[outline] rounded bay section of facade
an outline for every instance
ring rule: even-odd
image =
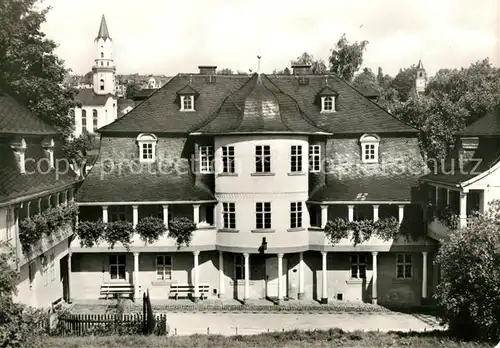
[[[307,227],[309,227],[309,216],[306,206],[308,195],[308,137],[299,135],[231,135],[216,137],[214,142],[215,176],[215,195],[219,202],[217,208],[218,219],[217,248],[223,251],[256,253],[260,252],[277,253],[297,252],[307,250],[309,245]]]

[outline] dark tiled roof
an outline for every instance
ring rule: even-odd
[[[487,142],[480,142],[480,144],[474,155],[474,160],[464,164],[463,168],[461,171],[457,160],[449,161],[445,166],[444,172],[434,172],[421,177],[421,180],[426,181],[431,181],[445,184],[456,185],[467,181],[488,170],[500,161],[500,142],[489,141]]]
[[[321,187],[311,194],[310,201],[405,201],[410,201],[415,202],[419,200],[418,177],[414,176],[401,176],[397,177],[391,176],[382,177],[376,176],[368,176],[349,179],[339,179],[334,175],[327,175],[326,180],[326,185]]]
[[[315,126],[302,112],[294,99],[280,91],[267,77],[254,75],[242,88],[232,95],[227,98],[219,110],[207,124],[197,130],[198,132],[207,133],[249,133],[272,132],[305,132],[312,133],[325,131]]]
[[[150,96],[159,89],[142,89],[138,91],[132,97],[133,100],[143,100]]]
[[[118,112],[120,112],[127,108],[129,106],[133,108],[136,104],[134,100],[125,98],[119,98],[117,101],[118,108]]]
[[[66,167],[64,161],[59,162],[59,169],[57,175],[55,170],[48,171],[47,162],[26,161],[26,174],[21,174],[17,168],[14,154],[8,143],[0,143],[0,202],[7,201],[23,196],[37,194],[46,191],[53,191],[76,182],[77,178],[76,174],[70,169]],[[27,139],[27,148],[25,155],[25,159],[39,159],[44,157],[41,143],[42,137],[39,138],[30,143]],[[56,160],[63,157],[58,147],[56,147],[55,154]]]
[[[4,94],[0,94],[0,134],[17,134],[22,135],[33,134],[48,135],[57,134],[57,131],[32,114],[28,109],[28,108],[14,100],[11,96]]]
[[[500,105],[493,110],[489,112],[484,116],[478,120],[461,131],[456,134],[462,136],[500,136]]]
[[[215,131],[215,125],[206,122],[219,122],[216,127],[227,130],[236,128],[235,115],[241,115],[243,108],[243,101],[253,88],[252,83],[256,84],[257,76],[218,75],[216,83],[207,83],[205,75],[179,74],[125,116],[99,130],[101,132],[173,132],[188,133],[206,126],[205,131]],[[264,86],[274,94],[282,108],[282,116],[290,112],[290,119],[298,120],[299,112],[306,132],[312,128],[320,129],[337,134],[342,133],[352,133],[357,134],[369,132],[378,133],[410,132],[415,134],[417,130],[403,123],[336,76],[325,77],[316,75],[306,76],[308,83],[300,86],[296,76],[261,75]],[[183,112],[179,110],[177,92],[187,85],[199,93],[194,112]],[[319,92],[327,86],[338,93],[335,113],[322,113],[317,101]],[[224,126],[220,119],[231,123]],[[312,123],[308,125],[303,120],[308,120]]]
[[[124,201],[128,202],[137,201],[182,201],[191,200],[195,201],[208,200],[215,200],[214,196],[208,188],[201,184],[195,185],[193,176],[189,174],[163,173],[160,167],[156,164],[144,165],[136,164],[135,170],[131,171],[128,162],[126,166],[121,166],[117,163],[112,170],[103,163],[98,160],[95,164],[79,190],[76,199],[80,202],[117,202]],[[169,171],[165,167],[165,172]]]
[[[299,85],[294,76],[269,75],[270,80],[283,92],[293,97],[298,103],[300,108],[317,126],[335,134],[346,133],[352,133],[356,134],[365,133],[383,133],[406,132],[416,133],[417,130],[405,124],[370,100],[366,98],[363,94],[341,79],[334,75],[329,75],[327,80],[325,76],[317,75],[311,75],[307,76],[309,82],[305,85]],[[329,87],[338,93],[335,104],[336,108],[336,113],[321,113],[320,107],[314,102],[316,97],[323,88],[327,86],[327,82]]]
[[[101,106],[105,105],[107,101],[110,97],[114,97],[114,95],[110,94],[102,95],[98,95],[94,93],[93,89],[86,88],[84,89],[79,89],[77,94],[75,98],[76,101],[82,104],[82,106]]]
[[[219,109],[225,99],[240,88],[250,78],[246,76],[218,76],[215,84],[206,83],[206,75],[191,75],[179,74],[128,113],[114,122],[99,129],[100,133],[113,132],[162,132],[185,133],[197,128],[207,121],[211,115]],[[194,112],[183,112],[179,110],[177,91],[182,88],[188,83],[199,93]]]

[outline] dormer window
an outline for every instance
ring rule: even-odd
[[[180,111],[195,111],[195,100],[196,100],[198,96],[198,92],[191,87],[190,85],[187,85],[178,91],[177,91],[179,106]]]
[[[42,146],[46,154],[48,160],[49,168],[52,169],[54,168],[54,150],[55,144],[53,139],[52,138],[48,138],[43,141]]]
[[[322,107],[321,111],[324,112],[334,112],[335,110],[335,98],[332,96],[323,96],[321,100],[322,100]]]
[[[360,138],[361,150],[361,159],[363,163],[379,163],[379,147],[380,139],[377,135],[373,135],[365,134]]]
[[[181,96],[181,111],[194,111],[194,95],[184,95],[186,96]]]
[[[337,111],[336,110],[336,99],[338,95],[338,93],[327,85],[318,93],[318,97],[320,97],[321,107],[321,112],[328,113]]]
[[[141,163],[152,163],[156,161],[156,149],[157,137],[153,134],[147,134],[141,133],[137,138],[139,149],[139,159]]]
[[[22,174],[26,173],[25,162],[25,152],[27,148],[27,146],[26,141],[22,138],[18,138],[13,141],[10,146],[11,148],[14,152],[15,157],[17,166],[19,170]]]

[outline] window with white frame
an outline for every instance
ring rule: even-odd
[[[225,173],[234,173],[235,171],[235,157],[234,146],[223,146],[222,149],[222,172]]]
[[[325,96],[321,97],[321,107],[322,105],[321,111],[324,112],[334,112],[335,110],[335,97],[333,96]]]
[[[157,280],[165,281],[166,280],[172,280],[172,265],[173,265],[172,261],[172,257],[168,255],[157,255],[156,258],[156,268]]]
[[[234,254],[234,279],[237,280],[241,280],[245,279],[245,269],[244,256],[240,254],[236,254],[235,256]]]
[[[236,220],[235,203],[229,203],[223,202],[222,206],[223,228],[228,229],[236,229]]]
[[[113,280],[125,280],[126,278],[125,274],[126,266],[126,255],[119,255],[115,254],[109,256],[110,275],[110,279]]]
[[[30,286],[31,286],[34,280],[36,272],[36,263],[33,261],[32,260],[29,264],[28,268],[29,274],[29,282]]]
[[[153,134],[147,134],[141,133],[137,138],[139,149],[139,156],[140,162],[144,162],[149,163],[156,161],[156,151],[157,137]]]
[[[354,279],[365,279],[366,277],[366,256],[362,254],[357,254],[359,255],[351,255],[351,278]]]
[[[291,202],[290,205],[290,228],[301,228],[302,226],[302,202]]]
[[[376,135],[371,135],[365,134],[360,138],[361,150],[361,159],[363,163],[379,163],[379,150],[380,138]]]
[[[412,278],[413,274],[412,261],[412,255],[410,254],[397,254],[396,257],[397,257],[396,262],[397,269],[396,271],[397,279],[408,279]]]
[[[291,148],[291,172],[302,172],[302,146],[300,145],[292,145]]]
[[[211,146],[199,146],[199,154],[200,172],[203,173],[212,173],[213,171],[213,147]]]
[[[271,227],[271,203],[269,202],[258,202],[260,203],[256,203],[256,229],[270,229]]]
[[[55,264],[55,257],[54,253],[53,253],[49,255],[49,267],[50,281],[54,281],[56,279]]]
[[[267,173],[271,172],[271,159],[270,146],[268,145],[259,145],[255,147],[255,160],[256,172],[259,173]]]
[[[194,105],[194,95],[186,95],[180,97],[181,101],[181,105],[180,103],[181,109],[179,110],[184,111],[193,111],[195,110]]]
[[[312,172],[319,172],[321,169],[321,146],[319,145],[310,145],[309,148],[309,171]]]

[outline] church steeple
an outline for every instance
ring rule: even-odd
[[[422,93],[425,91],[427,80],[427,75],[425,70],[423,66],[422,60],[420,59],[417,65],[416,69],[416,73],[415,88],[418,95],[418,93]]]
[[[104,14],[103,13],[100,25],[98,34],[96,38],[96,40],[101,39],[105,39],[103,40],[109,39],[111,40],[108,29],[106,21]]]
[[[113,53],[113,45],[109,33],[106,21],[103,14],[101,21],[97,38],[95,40],[97,57],[94,59],[93,72],[93,85],[94,93],[100,95],[115,94],[115,74],[116,68],[114,64]]]

